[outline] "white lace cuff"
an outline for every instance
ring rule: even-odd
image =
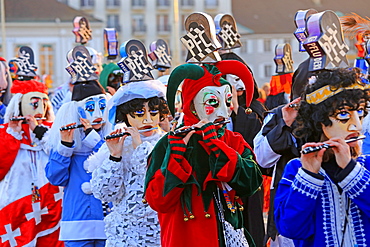
[[[60,142],[57,145],[57,152],[61,155],[65,157],[71,157],[73,153],[74,147],[75,147],[73,144],[73,147],[68,147],[64,145]]]

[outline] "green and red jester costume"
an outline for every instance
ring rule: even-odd
[[[157,211],[161,227],[161,241],[162,247],[174,246],[178,247],[217,246],[225,246],[223,226],[220,220],[220,205],[222,205],[224,218],[236,229],[243,229],[242,203],[239,197],[253,195],[261,185],[262,179],[261,173],[256,163],[253,151],[240,134],[228,130],[223,126],[215,125],[210,121],[194,133],[186,145],[182,137],[177,136],[171,131],[158,142],[152,152],[146,177],[146,184],[145,199],[153,209]],[[193,71],[192,76],[187,75],[183,85],[183,102],[184,122],[185,126],[192,126],[200,121],[190,110],[190,106],[195,95],[206,86],[221,86],[229,83],[219,77],[223,74],[230,71],[224,68],[233,68],[234,74],[239,75],[249,70],[242,63],[235,61],[222,61],[215,64],[215,66],[209,65],[200,66],[191,64],[179,66],[171,73],[167,95],[170,109],[172,113],[174,108],[172,90],[176,87],[171,86],[171,77],[181,82],[185,78],[180,74],[186,71]],[[255,246],[249,234],[244,230],[249,246]],[[242,81],[249,81],[247,77],[240,75]]]

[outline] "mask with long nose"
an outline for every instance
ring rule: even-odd
[[[337,138],[341,138],[347,140],[359,136],[362,130],[362,122],[365,115],[365,106],[366,108],[365,102],[360,103],[357,109],[352,109],[347,106],[344,106],[339,109],[331,116],[328,118],[331,120],[332,124],[328,126],[324,126],[322,123],[323,134],[325,137],[325,139]]]
[[[22,96],[21,105],[21,111],[23,116],[31,115],[37,118],[42,118],[46,116],[47,108],[48,97],[45,93],[37,92],[31,92],[27,93]]]

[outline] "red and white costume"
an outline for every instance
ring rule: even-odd
[[[59,232],[59,225],[61,214],[62,192],[61,188],[51,185],[45,176],[45,166],[48,160],[48,154],[46,146],[45,136],[40,140],[30,129],[29,124],[22,124],[22,130],[16,133],[7,123],[0,125],[0,155],[1,159],[0,166],[0,247],[17,246],[50,246],[57,247],[64,246],[63,242],[58,242]],[[40,126],[44,128],[50,128],[51,122],[44,121]],[[11,101],[20,99],[22,95],[16,94]],[[13,106],[18,105],[17,102],[13,102]]]

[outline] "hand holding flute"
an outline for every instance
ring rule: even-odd
[[[333,147],[328,144],[324,143],[324,144],[318,146],[312,147],[311,146],[309,147],[304,148],[301,152],[302,154],[306,154],[319,151],[320,150],[324,148],[328,149]],[[346,140],[345,139],[345,143],[349,143],[354,142],[360,140],[362,140],[366,138],[367,137],[363,135],[359,135],[357,138],[353,138]]]
[[[27,120],[27,118],[23,116],[20,116],[16,117],[12,117],[11,116],[10,121],[22,121]],[[38,121],[42,120],[46,120],[46,118],[42,117],[44,118],[36,118],[34,119]]]
[[[93,125],[100,124],[103,122],[98,122],[91,124],[89,120],[88,119],[80,118],[80,120],[81,124],[77,125],[77,123],[72,123],[61,127],[60,130],[61,136],[61,140],[65,142],[73,142],[74,130],[77,128],[84,128],[84,130],[86,130],[93,127],[91,126]]]
[[[76,123],[73,123],[69,124],[60,128],[61,141],[66,142],[70,143],[73,142],[74,133],[74,129],[76,128],[72,128],[74,126],[76,126]],[[68,127],[73,126],[70,128],[68,128]]]
[[[357,137],[345,140],[340,138],[333,138],[329,140],[324,143],[307,143],[302,146],[301,157],[302,167],[309,171],[314,173],[318,173],[321,167],[323,159],[323,156],[326,150],[332,148],[334,152],[335,158],[337,165],[343,169],[347,166],[351,159],[351,155],[350,146],[354,145],[349,144],[365,138],[365,136],[359,135]]]
[[[118,129],[110,133],[108,140],[107,137],[108,137],[107,135],[104,139],[106,140],[106,144],[110,152],[110,155],[115,158],[120,158],[122,155],[123,149],[123,145],[125,140],[128,135],[129,134],[122,134],[128,132],[124,132],[122,129]],[[118,138],[118,137],[122,137],[123,138]]]
[[[35,117],[31,115],[26,115],[28,116],[14,116],[9,119],[9,127],[13,129],[13,131],[18,132],[20,132],[22,128],[22,123],[24,123],[28,124],[30,129],[33,131],[39,123],[38,121],[42,121],[47,119],[46,118],[36,117]]]
[[[78,124],[78,125],[75,123],[71,124],[69,124],[65,126],[63,126],[59,129],[61,130],[59,131],[70,130],[78,128],[82,128],[86,126],[83,124]],[[105,122],[95,122],[94,124],[94,122],[90,124],[90,127],[92,127],[92,126],[104,123]]]
[[[180,135],[189,133],[189,132],[194,130],[198,130],[202,127],[200,126],[199,128],[197,123],[197,125],[190,126],[190,127],[188,126],[178,129],[174,131],[174,135]],[[229,120],[226,120],[222,121],[214,123],[214,125],[220,125],[225,124],[230,122]],[[208,123],[208,119],[207,122],[205,123]]]
[[[123,131],[119,132],[113,131],[115,132],[109,133],[111,134],[106,136],[105,135],[104,140],[106,140],[122,137],[126,135],[131,135],[130,132],[125,132]],[[158,129],[158,127],[154,127],[149,129],[138,130],[138,133],[141,133],[150,131]]]
[[[152,131],[159,128],[157,127],[156,127],[145,129],[138,130],[136,127],[124,127],[124,129],[118,129],[110,133],[110,135],[109,135],[104,138],[106,141],[107,146],[110,151],[111,156],[118,158],[121,157],[124,142],[128,135],[132,137],[132,145],[134,149],[142,143],[142,142],[140,134],[141,133]]]

